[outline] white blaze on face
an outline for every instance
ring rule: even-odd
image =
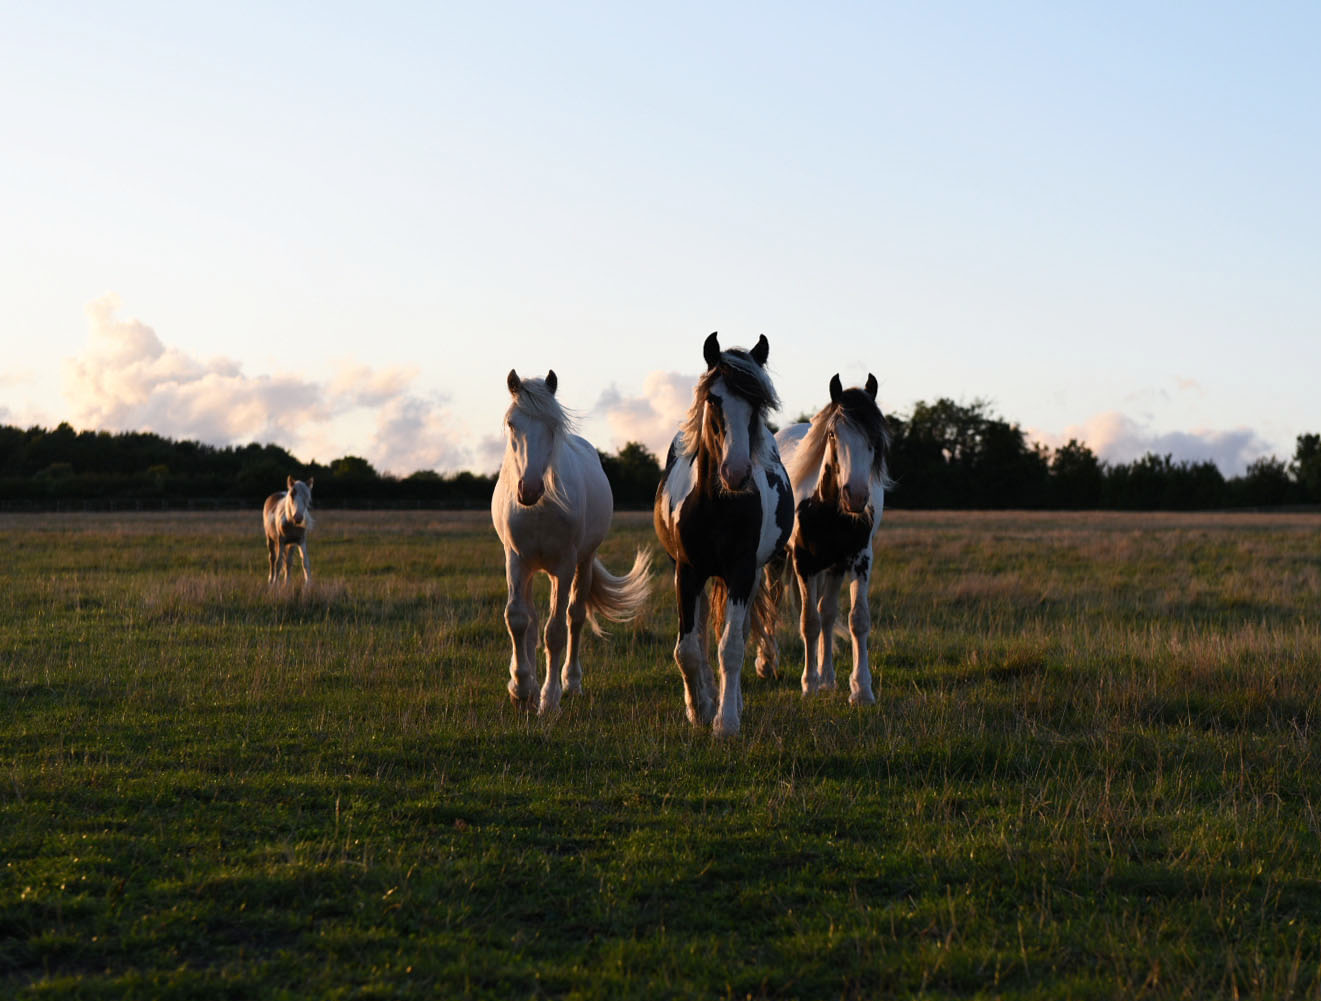
[[[728,391],[723,378],[715,381],[710,388],[704,419],[712,429],[723,429],[723,442],[718,473],[725,488],[731,491],[744,490],[751,471],[751,429],[755,411],[750,402]]]
[[[536,504],[544,492],[544,480],[551,456],[553,441],[553,432],[545,423],[531,418],[515,409],[510,415],[506,425],[508,451],[516,484],[516,494],[520,503],[526,505]]]
[[[870,480],[874,451],[866,435],[847,420],[837,420],[830,434],[830,447],[834,450],[843,502],[847,510],[855,514],[864,511],[870,497]]]

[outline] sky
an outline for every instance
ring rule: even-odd
[[[708,332],[734,347],[767,336],[783,422],[824,405],[832,374],[853,386],[876,374],[883,410],[903,416],[919,401],[979,399],[1050,447],[1076,437],[1112,463],[1154,452],[1216,463],[1231,476],[1262,456],[1292,457],[1296,435],[1321,430],[1321,59],[1321,3],[1128,2],[515,3],[7,4],[0,41],[0,423],[153,432],[223,445],[274,441],[308,462],[359,454],[385,473],[497,469],[508,372],[559,376],[559,396],[597,447],[609,453],[636,439],[661,456],[690,402]]]

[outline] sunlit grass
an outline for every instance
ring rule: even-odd
[[[0,633],[0,984],[18,996],[875,997],[1321,997],[1321,860],[1317,734],[1321,664],[1321,522],[1310,516],[929,514],[892,512],[878,537],[872,644],[879,705],[853,709],[841,691],[803,702],[793,673],[801,653],[787,623],[781,635],[786,679],[766,684],[746,671],[743,735],[723,743],[684,722],[668,581],[638,623],[585,641],[586,693],[553,718],[528,717],[507,702],[502,554],[483,515],[323,512],[312,542],[313,584],[272,592],[257,515],[6,516],[0,522],[8,553]],[[603,558],[620,569],[651,534],[646,515],[620,517]]]

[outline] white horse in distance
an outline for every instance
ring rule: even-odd
[[[508,690],[514,703],[546,713],[558,709],[563,691],[582,692],[580,641],[584,620],[600,635],[597,615],[620,623],[633,618],[649,596],[651,554],[639,549],[631,570],[621,578],[610,573],[595,555],[610,526],[613,510],[612,492],[594,445],[573,432],[572,419],[555,398],[558,377],[551,370],[545,379],[522,379],[511,369],[506,383],[513,400],[505,415],[506,452],[491,502],[492,522],[505,550],[508,600],[504,614],[512,645]],[[535,659],[539,624],[532,598],[532,578],[539,570],[550,577],[550,617],[545,630],[547,673],[538,704]]]
[[[313,525],[311,510],[311,495],[314,478],[310,478],[305,482],[295,480],[289,475],[286,490],[269,495],[263,506],[263,520],[270,565],[268,583],[275,584],[278,577],[288,582],[293,550],[298,550],[305,584],[310,580],[310,565],[307,546],[307,534]]]

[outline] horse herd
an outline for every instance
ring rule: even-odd
[[[853,650],[850,702],[874,703],[868,653],[868,596],[873,537],[882,517],[890,440],[872,375],[862,388],[844,389],[837,374],[829,381],[830,402],[810,420],[771,434],[766,415],[780,404],[766,367],[769,346],[764,334],[752,349],[721,349],[716,332],[702,346],[706,369],[695,386],[693,404],[669,448],[652,515],[657,537],[673,561],[679,623],[674,658],[682,675],[688,719],[723,736],[738,734],[742,709],[741,670],[750,643],[755,650],[758,675],[777,675],[776,620],[787,576],[795,578],[801,600],[800,628],[805,651],[802,687],[804,695],[835,686],[832,642],[841,586],[848,578],[851,602],[848,624]],[[508,594],[504,615],[512,646],[508,690],[515,703],[547,713],[558,708],[562,694],[582,691],[581,636],[584,622],[600,633],[598,618],[627,622],[644,606],[650,591],[651,555],[640,549],[628,574],[616,577],[596,557],[614,512],[611,490],[594,446],[575,432],[572,419],[556,398],[557,377],[522,379],[511,369],[506,382],[512,401],[505,415],[506,451],[491,502],[492,522],[504,548]],[[311,526],[311,481],[288,478],[286,490],[269,496],[263,510],[272,584],[289,574],[295,549],[308,579],[307,531]],[[550,614],[545,629],[546,679],[538,689],[535,659],[539,629],[531,582],[538,571],[550,577]],[[717,635],[718,685],[707,655],[708,623]]]

